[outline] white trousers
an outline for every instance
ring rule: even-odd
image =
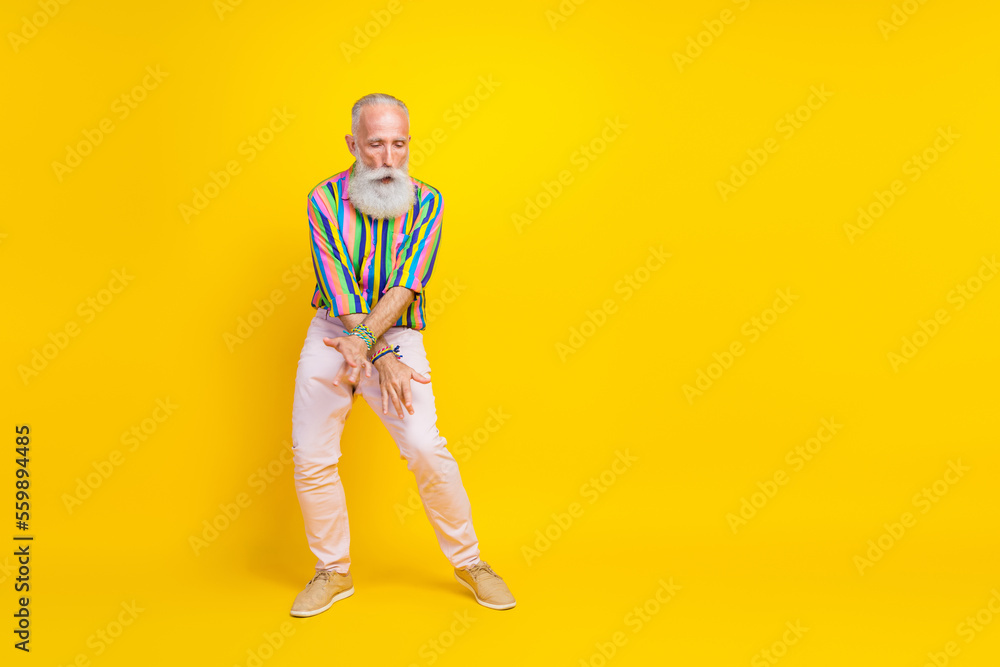
[[[362,370],[357,383],[351,384],[343,377],[337,386],[331,382],[349,368],[339,351],[323,343],[323,339],[344,336],[346,327],[338,317],[329,315],[327,309],[318,309],[309,326],[297,369],[292,416],[292,436],[295,488],[302,512],[309,547],[317,558],[316,569],[347,573],[350,566],[349,548],[350,540],[345,495],[339,473],[338,463],[341,456],[341,436],[356,395],[361,394],[386,427],[415,478],[426,514],[434,530],[442,552],[454,567],[463,568],[476,563],[480,555],[477,537],[473,528],[470,502],[454,459],[436,425],[437,418],[432,383],[425,384],[410,380],[414,413],[410,415],[403,404],[404,417],[400,418],[390,400],[388,414],[383,414],[378,370],[373,367],[371,377],[366,378]],[[391,346],[399,345],[401,361],[426,376],[430,370],[424,349],[422,331],[396,326],[382,334]]]

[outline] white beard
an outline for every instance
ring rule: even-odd
[[[369,169],[362,160],[356,158],[354,172],[351,176],[348,187],[348,197],[356,209],[375,219],[396,218],[408,212],[415,205],[414,189],[413,184],[408,175],[408,160],[399,168],[382,167],[375,169]],[[389,176],[394,179],[388,184],[383,184],[379,179]]]

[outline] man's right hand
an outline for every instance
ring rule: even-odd
[[[391,354],[387,354],[378,359],[374,364],[379,373],[379,382],[381,391],[383,414],[387,414],[389,401],[391,400],[400,418],[404,418],[401,402],[405,405],[408,412],[412,415],[414,411],[412,407],[412,393],[410,389],[410,379],[426,384],[431,382],[430,377],[417,372]]]
[[[371,363],[367,357],[367,349],[365,343],[357,336],[350,335],[323,339],[324,344],[337,350],[342,356],[349,367],[346,374],[346,380],[351,384],[357,383],[362,369],[366,374],[366,378],[371,376]],[[338,385],[341,378],[340,374],[332,380],[334,385]]]

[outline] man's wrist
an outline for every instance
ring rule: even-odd
[[[381,356],[372,363],[375,368],[380,370],[384,368],[397,358],[392,354],[387,354]]]
[[[345,333],[361,339],[365,346],[366,351],[373,349],[376,343],[376,337],[369,327],[362,323],[355,326],[349,330],[345,330]]]
[[[369,358],[373,364],[377,364],[381,360],[386,357],[392,357],[399,359],[401,355],[398,353],[399,345],[393,346],[381,336],[374,347],[369,353]]]

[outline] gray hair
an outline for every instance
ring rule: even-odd
[[[406,105],[400,100],[393,96],[382,93],[373,93],[364,96],[355,102],[352,108],[352,117],[351,132],[356,135],[360,121],[361,111],[364,106],[386,105],[395,105],[402,108],[409,121],[409,114]]]

